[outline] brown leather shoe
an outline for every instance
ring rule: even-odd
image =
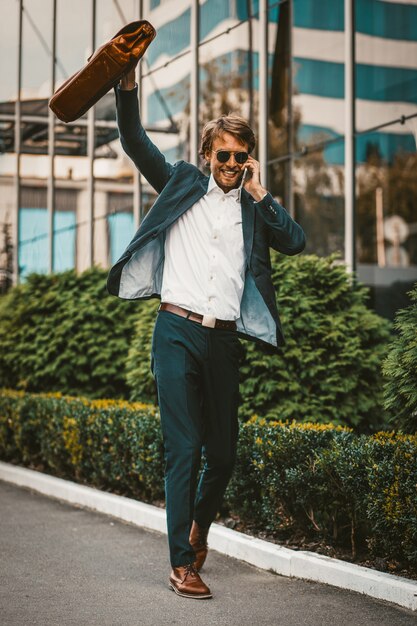
[[[172,570],[170,577],[170,586],[172,590],[180,596],[197,599],[204,599],[213,598],[209,588],[204,583],[193,565],[191,564],[186,566],[174,567]]]
[[[189,540],[190,544],[195,552],[196,558],[194,565],[197,571],[200,571],[205,561],[207,556],[208,550],[207,538],[209,530],[208,528],[204,528],[200,526],[194,521],[193,521],[190,533]]]

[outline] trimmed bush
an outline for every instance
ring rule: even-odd
[[[36,468],[64,478],[71,479],[90,484],[102,489],[148,501],[163,499],[163,448],[158,414],[154,406],[140,403],[129,404],[125,401],[109,400],[92,400],[62,396],[61,394],[26,394],[22,392],[3,390],[0,395],[0,456],[3,460]]]
[[[380,433],[372,435],[355,435],[350,429],[331,425],[284,423],[254,417],[241,425],[236,469],[225,496],[231,511],[256,532],[283,540],[298,535],[314,541],[323,540],[329,545],[351,546],[353,557],[368,546],[374,556],[392,559],[401,566],[417,567],[417,436]],[[163,496],[163,451],[158,413],[153,406],[116,401],[76,399],[53,394],[35,395],[3,390],[0,394],[0,458],[13,463],[18,463],[145,501],[159,503]]]
[[[387,350],[390,324],[366,307],[367,289],[354,281],[335,257],[298,256],[293,258],[275,254],[273,260],[273,281],[277,288],[277,298],[287,344],[279,354],[270,354],[268,349],[245,342],[246,353],[241,370],[242,417],[248,418],[254,413],[269,419],[305,421],[349,426],[364,432],[375,431],[387,425],[382,403],[381,364]]]
[[[228,496],[231,508],[239,510],[246,520],[274,535],[289,536],[296,531],[309,535],[314,531],[318,536],[331,538],[334,543],[351,544],[353,556],[356,554],[357,534],[360,519],[365,519],[367,488],[363,444],[368,438],[359,438],[345,427],[320,424],[281,423],[253,417],[242,429],[236,471],[228,492]]]
[[[123,301],[108,294],[105,287],[107,272],[95,268],[78,275],[73,271],[49,275],[31,274],[25,283],[14,288],[0,300],[0,378],[2,385],[22,390],[57,391],[68,394],[95,397],[126,397],[127,392],[125,378],[126,358],[138,311],[137,302]]]
[[[248,419],[255,413],[273,420],[292,420],[345,425],[364,432],[375,431],[386,426],[386,417],[382,404],[381,362],[386,354],[391,324],[366,307],[368,289],[355,283],[335,257],[323,258],[312,256],[287,257],[283,255],[273,254],[273,280],[277,290],[277,298],[287,344],[278,354],[255,343],[242,341],[243,355],[241,366],[241,398],[240,417]],[[127,380],[131,391],[130,400],[154,401],[154,384],[149,366],[152,331],[155,319],[156,303],[142,303],[129,356]]]
[[[151,364],[151,351],[153,328],[155,323],[159,301],[151,300],[140,302],[138,316],[135,326],[134,336],[129,350],[126,368],[127,373],[126,378],[127,384],[130,389],[130,401],[156,402],[157,396],[155,382],[150,368]]]
[[[412,302],[410,306],[399,311],[396,316],[394,326],[398,332],[391,345],[388,355],[383,364],[383,373],[386,381],[384,387],[384,402],[386,410],[392,415],[392,425],[404,432],[417,433],[417,284],[409,294]]]
[[[372,451],[371,462],[368,466],[368,478],[367,483],[369,490],[367,512],[372,534],[368,539],[369,546],[374,554],[385,555],[390,555],[404,564],[410,564],[417,569],[417,435],[403,435],[391,433],[378,433],[372,439]]]
[[[356,435],[346,428],[329,425],[286,423],[254,418],[241,426],[236,469],[227,492],[228,505],[254,530],[284,540],[297,534],[311,540],[324,540],[331,545],[350,546],[353,559],[367,548],[373,556],[392,559],[401,567],[417,568],[417,436],[381,432],[373,435]]]

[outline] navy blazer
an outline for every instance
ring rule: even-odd
[[[163,276],[165,234],[168,228],[207,192],[209,178],[193,165],[182,160],[173,165],[167,162],[164,156],[148,137],[141,124],[138,110],[137,87],[129,92],[115,88],[118,125],[122,146],[140,171],[160,195],[143,220],[133,238],[120,258],[110,270],[107,283],[109,293],[125,299],[146,299],[160,296]],[[262,341],[277,347],[285,344],[275,298],[275,291],[271,278],[270,247],[287,255],[295,255],[305,248],[305,236],[302,229],[269,193],[260,202],[256,202],[243,188],[241,198],[242,224],[246,263],[244,291],[242,295],[240,317],[236,320],[238,333],[241,337]]]

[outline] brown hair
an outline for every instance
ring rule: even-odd
[[[225,132],[232,134],[242,143],[247,143],[249,153],[255,148],[256,142],[254,133],[246,119],[234,114],[223,115],[216,119],[209,121],[204,127],[202,133],[199,154],[204,158],[207,151],[211,150],[214,140]]]

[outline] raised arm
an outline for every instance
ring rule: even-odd
[[[121,143],[123,148],[139,170],[159,194],[164,188],[173,171],[173,165],[167,162],[164,156],[161,152],[149,138],[142,126],[139,113],[137,93],[137,86],[134,81],[134,74],[130,73],[122,79],[121,83],[115,88],[117,121]]]

